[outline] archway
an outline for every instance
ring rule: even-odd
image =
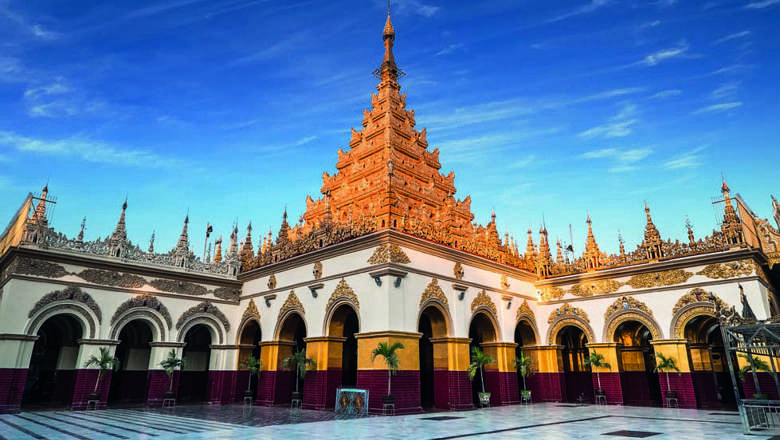
[[[291,313],[284,319],[279,332],[279,340],[288,343],[290,348],[288,353],[280,357],[280,361],[294,352],[305,350],[306,344],[305,340],[307,333],[305,323],[302,316],[297,313]],[[280,386],[279,390],[283,394],[277,394],[282,402],[287,401],[288,403],[292,392],[296,390],[296,372],[289,370],[278,371],[280,378],[278,382]],[[303,378],[297,378],[297,389],[303,393]]]
[[[622,385],[624,403],[632,405],[647,405],[662,406],[662,397],[658,374],[653,371],[656,365],[655,352],[650,342],[653,338],[652,333],[648,327],[642,323],[632,320],[627,320],[618,325],[613,336],[616,343],[621,344],[619,351],[621,358],[622,369],[620,373]]]
[[[185,344],[182,357],[184,361],[184,366],[182,369],[178,391],[178,399],[182,402],[201,402],[206,400],[208,393],[208,377],[210,361],[212,338],[211,329],[205,324],[196,324],[187,331],[184,338]]]
[[[261,340],[261,331],[259,323],[253,319],[246,322],[240,334],[239,340],[238,357],[238,370],[236,388],[236,395],[238,399],[246,389],[257,391],[258,381],[258,375],[250,376],[247,366],[248,358],[253,357],[260,360],[261,356],[261,348],[259,344]]]
[[[112,373],[111,384],[109,389],[108,400],[110,404],[119,403],[140,403],[146,401],[146,392],[148,388],[147,380],[151,349],[150,343],[153,339],[152,327],[144,320],[136,319],[124,325],[119,334],[120,343],[117,347],[115,356],[120,360],[120,369]]]
[[[435,408],[448,409],[448,393],[444,390],[436,390],[435,377],[438,371],[446,375],[448,370],[445,355],[441,364],[437,365],[434,345],[431,339],[447,336],[447,320],[441,310],[437,306],[429,305],[421,312],[418,322],[418,332],[423,333],[419,342],[419,360],[421,403],[422,409],[429,410]]]
[[[565,394],[568,402],[575,402],[583,398],[589,399],[593,394],[593,387],[590,367],[584,362],[588,359],[589,351],[586,345],[589,341],[587,335],[581,328],[571,325],[567,325],[558,332],[556,339],[557,344],[563,346],[562,353],[563,368],[566,390]]]
[[[78,340],[83,337],[83,328],[81,324],[75,317],[65,314],[58,314],[47,319],[41,326],[37,333],[38,339],[35,341],[22,399],[22,406],[26,408],[65,407],[71,403],[74,388],[79,350]]]
[[[708,408],[736,407],[736,401],[730,376],[720,328],[715,317],[707,315],[700,315],[692,318],[684,326],[683,333],[688,342],[688,349],[692,378],[696,392],[697,403],[699,407]],[[767,382],[772,384],[767,390],[774,389],[774,384],[770,378]],[[737,359],[733,358],[735,367]]]
[[[334,310],[329,324],[328,335],[346,338],[342,344],[341,357],[341,387],[355,387],[357,383],[357,354],[358,342],[354,335],[359,332],[359,323],[358,316],[354,308],[349,304],[341,304]]]
[[[482,311],[473,316],[469,328],[469,337],[471,340],[469,347],[469,357],[475,346],[484,352],[482,344],[488,342],[494,342],[497,340],[496,333],[496,327],[491,317]],[[475,406],[479,407],[480,405],[478,397],[478,393],[482,391],[482,383],[478,372],[472,383],[472,400]],[[485,390],[488,391],[493,388],[492,377],[487,372],[496,370],[497,365],[494,363],[489,365],[485,366]],[[491,395],[491,405],[494,401],[494,396]]]
[[[515,358],[520,360],[521,353],[530,358],[529,352],[524,352],[524,347],[535,346],[537,343],[536,335],[532,324],[524,319],[519,321],[516,325],[514,333],[514,342],[518,345],[515,349]],[[517,375],[519,390],[524,390],[524,380],[518,368]],[[525,381],[526,389],[530,389],[528,377]]]

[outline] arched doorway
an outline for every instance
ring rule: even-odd
[[[124,403],[143,403],[146,399],[148,369],[151,352],[150,342],[154,339],[150,325],[144,320],[136,319],[126,324],[121,330],[118,338],[121,342],[117,347],[115,356],[120,360],[120,369],[112,373],[111,382],[108,397],[109,404]]]
[[[287,355],[281,356],[280,361],[294,352],[298,352],[306,349],[306,343],[304,340],[307,334],[305,323],[301,315],[297,313],[291,313],[285,319],[281,327],[279,334],[279,340],[288,343],[291,348]],[[297,379],[297,389],[303,393],[303,378],[298,378],[294,371],[288,370],[279,371],[278,391],[277,397],[282,402],[289,402],[293,391],[296,391],[296,377]]]
[[[258,384],[258,375],[250,376],[247,366],[247,362],[250,357],[260,360],[261,356],[261,349],[259,344],[261,340],[261,331],[259,323],[255,320],[251,320],[246,322],[240,334],[238,354],[238,370],[236,388],[236,395],[238,399],[247,390],[251,390],[256,392]]]
[[[736,407],[736,402],[720,329],[717,321],[714,317],[706,315],[699,315],[687,322],[684,328],[684,335],[688,342],[692,378],[696,392],[698,406],[705,408],[731,408]],[[732,358],[733,364],[737,365],[736,358]],[[766,389],[773,389],[773,386]]]
[[[662,398],[658,374],[653,371],[656,365],[655,353],[651,344],[652,334],[648,327],[637,321],[630,320],[621,323],[615,331],[614,341],[622,346],[619,351],[621,358],[622,369],[621,374],[621,387],[623,391],[623,402],[630,405],[661,406]]]
[[[496,328],[491,318],[485,312],[479,312],[473,317],[469,327],[469,337],[471,340],[469,347],[469,357],[474,347],[480,348],[484,352],[482,345],[483,343],[496,341]],[[495,363],[485,366],[484,377],[485,392],[495,388],[493,383],[494,375],[486,374],[490,371],[495,371],[498,366]],[[482,383],[478,372],[472,383],[472,400],[475,406],[479,407],[480,405],[478,397],[478,393],[482,391]],[[491,405],[498,401],[496,393],[492,393],[491,398]],[[498,379],[496,375],[495,379]]]
[[[437,390],[435,386],[437,371],[446,376],[448,369],[445,356],[441,365],[437,365],[434,353],[434,345],[431,338],[447,336],[447,325],[445,316],[440,309],[430,304],[421,313],[418,324],[418,332],[422,333],[419,345],[419,360],[421,405],[424,410],[429,410],[434,408],[447,409],[449,403],[447,390]]]
[[[46,320],[37,333],[38,338],[34,344],[22,400],[22,407],[29,409],[51,407],[65,407],[71,403],[75,381],[79,348],[78,340],[82,338],[83,330],[81,323],[71,315],[59,314]]]
[[[586,345],[589,342],[586,334],[580,327],[569,325],[562,328],[559,332],[556,338],[556,344],[563,346],[562,354],[563,368],[566,390],[566,399],[570,402],[576,402],[581,398],[591,399],[593,395],[593,387],[590,367],[585,364],[589,355],[589,351]]]
[[[358,342],[355,336],[359,331],[359,323],[358,316],[354,308],[348,304],[340,304],[334,311],[332,315],[328,330],[328,335],[346,338],[342,343],[341,358],[341,387],[355,387],[357,383],[357,352]]]
[[[207,325],[203,324],[196,324],[186,332],[184,339],[185,344],[182,357],[184,361],[184,366],[182,369],[178,391],[178,399],[182,402],[201,402],[206,400],[208,392],[208,378],[212,339],[211,331]]]
[[[518,322],[515,328],[514,335],[514,342],[518,345],[515,349],[515,359],[521,359],[521,351],[526,357],[530,357],[529,353],[523,349],[537,344],[535,331],[532,326],[527,320],[523,319]],[[519,389],[523,391],[524,380],[518,368],[517,374]],[[529,379],[526,377],[525,382],[526,389],[531,389]]]

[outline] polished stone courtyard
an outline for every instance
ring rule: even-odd
[[[0,440],[59,439],[101,440],[108,439],[256,439],[267,438],[347,440],[370,439],[511,439],[515,438],[560,439],[617,439],[640,438],[663,439],[747,439],[758,440],[775,439],[771,436],[743,436],[739,413],[724,411],[560,404],[548,403],[525,406],[510,406],[459,412],[442,412],[391,417],[373,416],[346,419],[324,411],[294,410],[283,408],[228,406],[179,406],[173,409],[112,409],[96,411],[50,411],[0,415]]]

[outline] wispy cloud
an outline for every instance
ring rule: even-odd
[[[650,99],[663,99],[681,95],[682,91],[678,89],[670,89],[666,90],[660,91],[650,96]]]
[[[762,9],[778,4],[780,4],[780,0],[761,0],[763,1],[751,2],[744,6],[745,9]]]
[[[461,43],[454,43],[456,44],[451,44],[446,47],[443,49],[435,53],[435,56],[439,56],[449,54],[464,47],[465,46]]]
[[[701,165],[703,159],[701,153],[707,146],[699,146],[699,147],[676,156],[662,164],[664,168],[678,170],[676,169],[695,168]]]
[[[709,75],[734,75],[744,73],[753,69],[754,65],[738,64],[735,64],[727,66],[715,70],[709,73]]]
[[[297,47],[309,39],[309,34],[306,30],[293,33],[287,37],[274,43],[262,48],[262,49],[239,58],[231,62],[229,65],[234,66],[249,64],[271,60],[288,55]]]
[[[5,2],[0,2],[0,16],[3,16],[14,23],[28,34],[33,36],[41,40],[55,40],[61,37],[59,33],[46,29],[43,25],[35,23],[29,23],[27,19],[21,15],[9,9]]]
[[[70,86],[66,84],[62,78],[57,78],[54,82],[44,85],[28,88],[24,93],[24,101],[27,108],[28,115],[32,117],[44,117],[51,118],[72,116],[77,114],[91,112],[102,106],[99,102],[88,100]]]
[[[728,100],[733,101],[736,97],[740,87],[740,81],[734,81],[732,82],[724,83],[710,93],[710,98],[721,101]]]
[[[681,41],[674,47],[657,51],[644,57],[639,63],[648,66],[654,66],[671,59],[687,57],[688,56],[689,44],[685,41]]]
[[[30,137],[7,131],[0,131],[0,144],[10,147],[22,153],[29,153],[65,157],[70,157],[89,162],[122,165],[168,168],[172,168],[182,165],[177,158],[166,157],[146,150],[130,149],[86,138],[71,138],[50,140]]]
[[[617,114],[613,116],[604,124],[593,127],[583,131],[578,134],[579,137],[588,139],[597,137],[610,138],[628,136],[632,131],[632,127],[638,123],[637,114],[637,107],[631,103],[626,103]]]
[[[418,0],[393,0],[391,5],[394,11],[398,11],[400,13],[412,13],[426,17],[430,17],[436,14],[441,9],[440,7],[424,3]]]
[[[589,151],[580,156],[585,159],[608,159],[614,163],[608,171],[614,173],[627,172],[637,169],[637,164],[654,152],[651,148],[638,148],[622,150],[615,148],[606,148],[602,149]]]
[[[293,143],[293,146],[301,146],[309,143],[319,138],[315,135],[311,135],[313,136],[307,136],[299,139]]]
[[[731,40],[743,38],[748,36],[751,35],[751,31],[747,30],[743,30],[745,31],[742,31],[730,34],[718,39],[713,42],[714,45],[720,44]]]
[[[742,106],[744,104],[738,101],[736,102],[728,102],[715,104],[700,108],[693,112],[694,115],[699,114],[719,112],[725,111],[737,108]]]
[[[577,7],[561,14],[546,21],[550,23],[561,21],[574,17],[578,16],[592,13],[599,9],[608,5],[613,2],[610,0],[591,0],[590,3]]]

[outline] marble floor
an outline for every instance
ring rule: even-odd
[[[173,409],[112,409],[96,411],[50,411],[0,415],[0,440],[30,439],[65,440],[215,439],[267,439],[275,438],[317,440],[404,439],[498,439],[533,438],[541,440],[650,438],[657,439],[780,440],[768,435],[743,436],[739,413],[723,411],[582,405],[545,403],[526,406],[510,406],[459,412],[443,412],[391,417],[372,416],[348,419],[336,417],[332,412],[260,407],[224,406],[179,406]]]

